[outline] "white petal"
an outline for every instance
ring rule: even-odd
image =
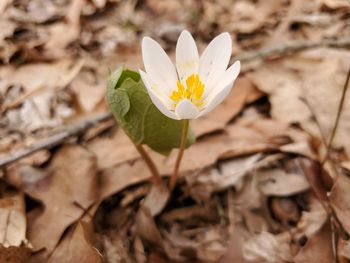
[[[232,84],[237,77],[240,71],[240,61],[237,61],[229,67],[223,74],[219,76],[216,83],[213,83],[212,86],[207,87],[210,91],[206,94],[204,96],[204,102],[208,102],[214,97],[223,89],[228,85]]]
[[[200,116],[204,115],[208,113],[218,106],[228,95],[233,87],[233,83],[237,77],[239,73],[240,69],[240,62],[238,61],[228,68],[225,72],[221,77],[221,80],[218,84],[218,86],[214,88],[212,92],[205,101],[206,105],[206,107],[200,114]]]
[[[163,98],[154,92],[152,86],[152,81],[148,75],[144,72],[140,70],[139,70],[141,77],[146,87],[151,99],[153,103],[159,110],[162,113],[166,116],[173,119],[179,119],[174,112],[169,109],[167,105],[168,104],[164,102],[164,98]]]
[[[175,107],[175,112],[179,118],[180,119],[194,119],[198,117],[199,116],[199,112],[196,106],[192,104],[189,100],[185,99],[178,103],[178,104],[176,108]]]
[[[143,60],[146,72],[151,78],[153,80],[165,90],[169,95],[172,90],[176,88],[177,74],[174,66],[170,59],[166,53],[160,45],[154,40],[148,37],[144,37],[142,41],[142,52]]]
[[[182,83],[185,83],[186,79],[192,74],[198,73],[199,57],[197,47],[193,38],[191,34],[185,29],[180,35],[177,42],[176,49],[176,66],[179,78]]]
[[[207,86],[211,86],[210,84],[216,81],[217,77],[221,75],[226,69],[228,65],[231,56],[232,50],[232,41],[230,36],[227,32],[219,35],[212,40],[204,51],[200,58],[199,67],[199,74],[203,83]]]
[[[157,95],[157,97],[161,98],[162,101],[167,105],[169,106],[167,106],[169,109],[171,104],[172,106],[174,102],[171,100],[169,94],[162,88],[163,86],[162,84],[158,84],[151,78],[149,74],[141,70],[139,70],[139,72],[144,83],[147,88],[147,89],[151,89],[153,92],[153,94]]]

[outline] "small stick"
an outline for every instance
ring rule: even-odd
[[[333,39],[317,41],[309,42],[311,41],[306,41],[290,43],[283,44],[279,45],[269,48],[264,48],[260,50],[256,51],[246,52],[240,55],[234,57],[234,60],[239,60],[242,62],[250,61],[256,59],[264,59],[273,56],[281,56],[306,50],[311,49],[322,47],[343,48],[350,47],[350,38],[340,38],[336,39]]]
[[[55,134],[47,138],[32,145],[19,150],[13,152],[7,155],[0,155],[0,167],[1,167],[14,162],[20,159],[36,152],[43,149],[50,149],[66,140],[71,137],[79,134],[83,132],[92,126],[98,123],[108,120],[112,118],[112,114],[110,112],[106,112],[101,114],[74,124],[65,126],[62,131]]]
[[[324,159],[322,162],[323,165],[329,157],[330,150],[332,146],[336,133],[339,123],[345,100],[345,96],[349,85],[350,75],[350,68],[349,68],[344,86],[342,92],[341,99],[338,108],[336,118],[332,131],[329,141],[327,145],[325,158]]]

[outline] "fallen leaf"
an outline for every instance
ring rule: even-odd
[[[50,20],[54,20],[60,17],[65,10],[61,8],[53,2],[47,2],[43,0],[38,0],[40,1],[26,3],[26,2],[21,3],[20,6],[16,5],[12,5],[7,12],[10,18],[18,22],[29,23],[34,23],[38,24],[48,22],[50,22]]]
[[[349,240],[345,240],[341,238],[339,238],[337,247],[337,251],[338,257],[340,262],[345,262],[350,259],[350,244]]]
[[[256,155],[228,160],[221,162],[217,167],[213,167],[206,170],[207,171],[200,172],[195,176],[189,176],[185,178],[190,188],[190,190],[194,198],[198,200],[208,200],[213,193],[225,190],[233,186],[237,191],[241,189],[242,181],[245,175],[254,170],[261,156],[260,154],[256,154]]]
[[[115,132],[111,136],[101,137],[95,139],[88,142],[87,147],[90,151],[95,153],[97,157],[98,169],[103,170],[117,166],[129,161],[132,161],[140,157],[140,156],[134,145],[133,145],[128,137],[121,128],[117,128]]]
[[[74,79],[70,85],[70,89],[72,90],[75,95],[79,105],[81,109],[85,112],[89,112],[93,111],[96,107],[104,98],[106,93],[105,88],[106,84],[104,79],[103,81],[96,76],[96,72],[91,71],[91,69],[87,68],[89,69],[82,70]]]
[[[350,191],[349,193],[350,185],[350,179],[346,176],[342,174],[339,174],[330,193],[330,203],[343,227],[347,233],[350,233],[350,220],[349,222],[350,214]]]
[[[315,197],[311,196],[309,200],[309,207],[308,211],[303,211],[300,220],[297,225],[297,232],[296,236],[301,237],[303,236],[310,237],[319,231],[327,221],[328,217],[327,213],[321,203]]]
[[[316,196],[321,202],[328,201],[328,192],[330,191],[333,184],[333,180],[330,176],[322,167],[318,162],[313,162],[310,160],[304,159],[299,157],[296,161],[300,168],[303,172],[309,183],[311,188],[315,194]]]
[[[268,94],[272,107],[271,112],[272,116],[282,122],[291,124],[295,123],[299,123],[304,129],[317,138],[322,138],[321,133],[328,139],[333,128],[337,110],[340,100],[341,92],[343,88],[345,81],[346,72],[350,66],[349,62],[350,57],[349,53],[345,51],[325,49],[319,49],[301,53],[298,55],[265,63],[264,67],[259,68],[254,72],[248,74],[248,76],[259,89]],[[348,155],[350,152],[350,145],[347,140],[349,132],[347,121],[349,118],[348,114],[350,106],[350,93],[348,93],[345,102],[334,143],[334,147],[344,147]],[[322,131],[320,131],[312,118],[312,115],[308,107],[301,98],[305,99],[312,109],[318,121]]]
[[[293,262],[297,263],[312,262],[328,263],[333,261],[334,258],[332,250],[332,238],[331,229],[329,224],[325,224],[323,228],[318,232],[309,238],[304,247],[302,247],[298,253],[294,258]]]
[[[350,4],[348,1],[344,0],[322,0],[321,3],[321,10],[326,11],[339,11],[348,12],[350,9]]]
[[[302,175],[290,173],[286,173],[284,170],[276,168],[277,169],[272,169],[260,170],[256,172],[256,177],[258,181],[258,186],[262,193],[266,195],[281,196],[288,196],[307,191],[310,187],[305,177]]]
[[[0,244],[0,262],[13,263],[19,263],[28,262],[29,258],[31,254],[31,250],[27,247],[23,245],[18,247],[17,246],[13,246],[5,247],[4,246]]]
[[[102,263],[102,256],[97,249],[92,246],[91,234],[91,227],[87,223],[79,221],[66,235],[54,251],[47,263],[81,262],[92,263]]]
[[[187,258],[194,260],[210,262],[218,262],[223,255],[225,254],[226,250],[226,238],[227,236],[226,229],[220,226],[214,226],[213,225],[206,227],[189,229],[188,231],[184,230],[182,231],[173,227],[169,233],[164,231],[166,251],[169,257],[175,261],[183,261]],[[221,239],[224,235],[225,239]]]
[[[224,129],[230,120],[232,120],[235,116],[239,114],[246,105],[255,101],[263,96],[263,93],[259,92],[254,86],[249,79],[245,77],[241,77],[236,80],[236,82],[230,94],[217,108],[207,115],[192,121],[191,126],[194,132],[197,137],[220,130]]]
[[[27,244],[26,234],[27,226],[25,213],[25,209],[24,196],[21,194],[17,194],[0,199],[0,244],[6,248],[12,246],[19,248],[23,244]]]
[[[57,152],[48,169],[50,176],[25,187],[24,190],[32,197],[41,201],[44,205],[44,211],[29,224],[29,239],[32,243],[35,250],[45,247],[49,253],[54,249],[66,228],[80,218],[85,213],[84,209],[88,209],[97,199],[97,178],[96,161],[95,156],[80,146],[72,145],[66,145]]]
[[[292,255],[290,245],[290,233],[283,233],[278,235],[274,235],[268,232],[263,232],[248,240],[244,242],[243,253],[245,260],[249,261],[264,262],[273,263],[286,262],[284,261],[290,262],[292,259]]]
[[[72,1],[66,16],[66,22],[53,24],[50,28],[50,36],[49,40],[45,44],[45,48],[47,53],[49,53],[50,57],[55,57],[64,56],[65,51],[64,50],[69,44],[77,40],[79,36],[80,32],[80,15],[82,8],[84,4],[84,0],[76,0]]]
[[[150,214],[154,217],[158,215],[163,210],[167,203],[170,196],[170,194],[169,190],[167,186],[164,182],[159,182],[161,183],[153,183],[149,192],[145,198],[143,202],[143,206],[149,210]]]
[[[124,238],[119,238],[121,239],[111,241],[108,237],[104,236],[103,237],[103,253],[104,257],[103,258],[103,262],[113,263],[114,262],[132,262],[132,260],[129,254],[128,253],[129,247],[125,246],[124,242]]]
[[[66,58],[68,59],[63,59],[54,63],[43,63],[31,64],[25,65],[18,67],[11,66],[0,70],[0,78],[5,82],[0,85],[1,89],[5,89],[12,85],[20,85],[24,88],[26,93],[33,93],[34,91],[42,86],[60,89],[66,87],[74,78],[80,71],[81,67],[83,66],[83,62],[80,60],[76,61]],[[2,90],[0,90],[0,92],[5,92]],[[36,76],[42,76],[39,78]]]

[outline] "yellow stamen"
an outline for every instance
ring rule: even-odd
[[[188,99],[189,100],[195,105],[198,107],[202,106],[204,104],[203,99],[204,88],[204,84],[202,83],[198,74],[192,74],[187,78],[186,83],[186,89],[180,81],[177,81],[177,90],[173,91],[170,97],[174,102],[174,107],[176,107],[177,103],[184,99]]]

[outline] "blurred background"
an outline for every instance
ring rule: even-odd
[[[317,262],[331,262],[335,258],[349,262],[350,242],[333,237],[349,234],[349,183],[345,177],[331,200],[327,200],[343,226],[339,232],[332,230],[326,219],[335,216],[328,209],[326,214],[306,180],[307,171],[324,170],[332,184],[342,171],[350,170],[350,102],[348,93],[341,111],[339,107],[350,63],[350,2],[346,0],[180,0],[0,0],[0,205],[3,215],[12,216],[9,224],[0,220],[0,262],[103,262],[94,246],[102,253],[105,262],[188,262],[193,259],[202,262]],[[135,71],[143,67],[140,47],[142,36],[150,36],[157,40],[173,59],[178,36],[183,29],[190,30],[201,52],[212,38],[224,31],[230,32],[233,42],[232,62],[241,59],[242,71],[231,95],[224,104],[207,117],[194,121],[192,127],[199,140],[184,162],[182,173],[191,174],[184,185],[193,190],[179,190],[157,224],[163,240],[159,242],[157,230],[147,234],[154,238],[146,242],[142,233],[135,232],[134,218],[139,202],[151,187],[145,182],[149,175],[128,139],[115,125],[105,101],[106,81],[109,71],[123,65]],[[269,168],[260,175],[264,183],[271,180],[278,184],[248,191],[251,181],[246,175],[260,167]],[[154,156],[162,174],[168,175],[174,158]],[[333,151],[327,147],[335,127],[336,114],[342,112],[332,141]],[[321,249],[306,248],[306,240],[315,240]],[[312,166],[296,165],[297,156]],[[234,160],[223,168],[218,160]],[[154,225],[146,220],[144,229],[152,229]],[[231,229],[237,222],[240,235]],[[330,190],[317,190],[323,194]],[[184,205],[188,209],[179,211]]]
[[[55,1],[41,0],[30,1],[2,0],[0,7],[1,18],[0,53],[1,68],[0,73],[0,100],[2,111],[0,134],[2,139],[0,151],[5,151],[8,147],[12,148],[17,140],[29,139],[30,134],[45,129],[50,129],[83,115],[91,114],[105,107],[104,97],[106,76],[109,69],[113,70],[122,64],[134,70],[142,67],[140,52],[140,41],[143,35],[151,36],[160,42],[167,51],[173,52],[179,34],[184,28],[192,32],[201,49],[215,36],[221,32],[228,31],[233,38],[233,56],[242,56],[248,51],[281,46],[301,41],[316,42],[321,45],[330,40],[349,38],[349,2],[340,0],[290,1],[231,1],[227,0],[215,1],[166,1],[79,0],[69,1],[59,0]],[[314,68],[309,64],[305,65],[306,71]],[[277,73],[269,71],[272,78]],[[244,62],[243,67],[248,70],[248,66]],[[334,56],[327,51],[325,55]],[[343,81],[343,75],[338,81]],[[306,72],[313,75],[317,73]]]

